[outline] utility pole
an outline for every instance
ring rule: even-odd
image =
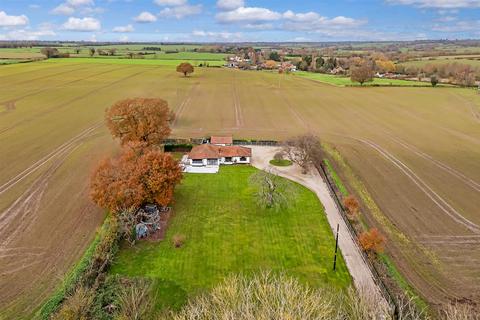
[[[336,263],[337,259],[338,245],[339,229],[339,224],[337,224],[336,240],[335,249],[334,259],[333,268],[334,272],[336,269]]]

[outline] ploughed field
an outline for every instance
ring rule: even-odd
[[[315,132],[326,142],[335,145],[380,208],[368,218],[384,230],[389,239],[388,250],[402,273],[424,297],[435,303],[458,297],[480,302],[480,249],[480,96],[472,90],[453,88],[342,88],[319,83],[293,75],[218,69],[197,69],[192,77],[184,78],[175,72],[175,66],[107,61],[96,62],[89,59],[65,59],[0,67],[0,317],[28,315],[49,295],[92,240],[96,229],[103,219],[103,212],[88,200],[88,179],[93,167],[102,156],[113,151],[114,145],[102,123],[105,108],[121,98],[141,96],[165,98],[178,116],[172,128],[176,137],[201,137],[213,134],[232,134],[237,138],[266,138],[280,139],[307,131]]]

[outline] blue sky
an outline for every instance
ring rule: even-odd
[[[340,0],[334,1],[248,0],[41,0],[0,0],[0,40],[85,40],[108,41],[176,41],[196,42],[277,41],[338,41],[444,39],[480,38],[480,0]]]

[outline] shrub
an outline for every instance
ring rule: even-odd
[[[184,235],[180,234],[175,234],[172,238],[173,247],[178,248],[182,247],[185,241],[186,237]]]
[[[464,304],[456,303],[455,304],[447,306],[443,312],[444,318],[446,320],[479,320],[480,318],[480,314],[477,313],[472,306]]]
[[[280,161],[284,159],[284,153],[282,152],[278,152],[274,155],[273,159],[277,161]]]
[[[379,301],[379,296],[366,291],[360,293],[351,287],[346,291],[328,287],[313,289],[299,283],[296,279],[283,275],[278,275],[267,272],[254,275],[251,279],[240,276],[230,276],[208,293],[196,297],[188,302],[182,310],[176,313],[171,313],[171,317],[175,320],[201,320],[220,319],[265,320],[269,319],[322,320],[345,320],[386,319],[412,320],[429,319],[426,315],[421,312],[412,311],[404,312],[414,304],[401,304],[399,312],[401,317],[395,318],[387,305]]]
[[[348,217],[351,220],[356,220],[359,214],[359,211],[360,205],[358,201],[354,196],[350,195],[343,199],[343,204],[347,211]]]
[[[118,295],[118,299],[119,309],[116,313],[116,319],[121,320],[143,320],[147,319],[153,315],[153,303],[154,299],[151,295],[151,283],[145,279],[135,279],[123,286]]]
[[[313,290],[300,284],[297,280],[283,275],[274,275],[270,273],[262,273],[250,279],[239,276],[232,276],[226,279],[209,293],[197,297],[192,300],[178,313],[172,315],[175,320],[195,319],[199,320],[216,319],[241,319],[245,320],[266,319],[334,319],[337,307],[331,295],[325,290]]]
[[[383,252],[384,246],[386,239],[379,231],[377,228],[372,228],[368,231],[364,232],[360,234],[359,239],[360,244],[363,250],[367,252],[370,255],[374,255]]]
[[[68,297],[64,303],[59,311],[53,319],[58,320],[85,320],[90,319],[89,311],[93,302],[94,298],[94,292],[82,286],[80,286],[74,291],[72,295]]]

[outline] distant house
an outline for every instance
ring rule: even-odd
[[[230,136],[212,136],[210,140],[210,143],[214,145],[218,145],[222,146],[233,145],[233,138]]]
[[[336,75],[342,75],[346,73],[346,70],[344,68],[340,67],[337,67],[333,69],[330,73]]]
[[[250,148],[240,146],[204,144],[193,147],[190,153],[183,158],[184,172],[203,173],[217,173],[220,165],[249,164],[251,163],[252,151]]]

